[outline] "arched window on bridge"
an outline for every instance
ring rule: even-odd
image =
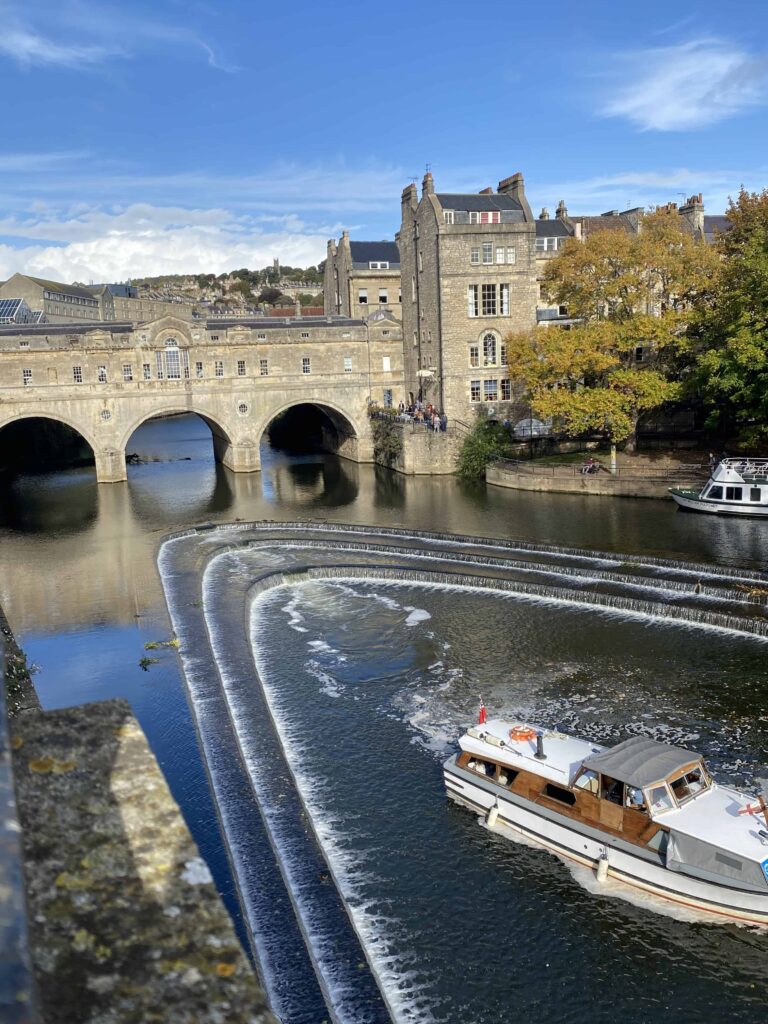
[[[186,379],[190,376],[189,354],[187,349],[180,350],[176,339],[170,338],[165,341],[165,349],[156,351],[156,366],[158,379],[180,380],[182,376]]]

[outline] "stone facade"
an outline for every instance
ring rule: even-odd
[[[87,328],[46,325],[0,328],[0,427],[19,419],[42,416],[63,422],[79,432],[94,451],[99,482],[126,480],[125,451],[133,431],[148,418],[182,412],[198,413],[211,427],[217,459],[234,471],[248,472],[260,469],[259,441],[272,420],[289,407],[310,402],[323,410],[336,428],[339,454],[361,462],[372,462],[372,443],[367,411],[369,403],[397,404],[404,399],[402,325],[388,312],[374,313],[367,322],[342,318],[260,318],[248,321],[215,321],[199,325],[168,316],[136,328],[128,324],[99,323]]]
[[[98,298],[88,289],[81,286],[69,285],[32,277],[17,272],[0,286],[0,298],[23,298],[31,310],[42,312],[50,323],[64,323],[98,321],[102,319]]]
[[[420,201],[414,184],[405,188],[402,197],[402,224],[397,238],[400,250],[403,287],[403,325],[406,389],[415,399],[419,396],[445,410],[452,421],[471,422],[481,408],[499,418],[514,415],[514,394],[506,363],[503,340],[508,332],[535,327],[537,299],[536,226],[525,196],[523,178],[518,174],[501,182],[496,193],[489,189],[479,194],[436,194],[431,173],[426,173]]]
[[[176,300],[149,295],[129,286],[116,286],[104,285],[97,288],[90,289],[99,301],[100,319],[107,321],[128,321],[134,323],[141,323],[167,316],[173,316],[192,320],[196,305],[191,301]]]
[[[328,242],[324,284],[325,310],[334,314],[362,318],[378,310],[388,310],[400,319],[401,293],[400,257],[395,243],[386,241],[378,242],[351,242],[346,230],[337,244],[333,239]]]

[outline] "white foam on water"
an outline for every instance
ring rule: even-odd
[[[319,691],[332,698],[339,698],[344,694],[345,688],[341,683],[328,673],[324,671],[318,663],[313,660],[309,660],[305,665],[305,670],[322,684]]]
[[[289,614],[289,619],[288,626],[298,632],[306,633],[308,630],[299,624],[305,620],[298,610],[300,599],[299,594],[294,594],[288,602],[280,609]]]
[[[354,837],[349,819],[342,822],[328,811],[324,797],[325,781],[309,774],[303,766],[308,760],[302,755],[306,747],[300,732],[291,722],[291,716],[281,705],[279,690],[271,684],[258,641],[265,604],[258,595],[251,606],[251,640],[255,661],[266,699],[286,757],[313,828],[367,957],[396,1022],[429,1024],[435,1019],[430,1009],[430,1002],[422,993],[425,968],[407,971],[408,964],[415,964],[415,955],[407,950],[407,939],[399,934],[392,918],[379,912],[388,900],[365,901],[360,885],[369,879],[364,867],[366,856],[365,849],[350,848],[350,838],[365,838],[360,832]]]
[[[410,612],[405,621],[405,626],[413,626],[420,622],[428,620],[432,618],[431,614],[424,609],[411,608],[410,606],[405,606],[405,610]]]
[[[335,654],[338,653],[334,648],[325,641],[319,639],[317,640],[312,640],[307,642],[307,646],[318,652]]]

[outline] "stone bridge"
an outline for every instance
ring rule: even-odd
[[[195,323],[169,316],[136,326],[126,323],[64,325],[4,326],[0,328],[0,429],[15,421],[40,417],[64,423],[81,435],[93,451],[99,483],[126,480],[126,450],[133,432],[148,419],[180,413],[198,414],[211,428],[216,458],[235,473],[260,470],[260,440],[274,418],[295,406],[311,404],[327,416],[323,442],[344,457],[360,462],[373,462],[372,438],[367,412],[370,401],[396,404],[404,398],[402,333],[400,323],[389,313],[375,313],[366,321],[335,317],[263,318]]]

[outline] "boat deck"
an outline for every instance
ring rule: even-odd
[[[509,729],[516,724],[529,725],[529,723],[517,723],[496,719],[489,719],[484,725],[475,727],[491,736],[497,743],[481,740],[464,733],[459,743],[461,748],[482,758],[488,758],[515,768],[524,769],[552,782],[566,786],[570,785],[575,774],[584,759],[591,754],[602,752],[605,748],[587,741],[558,732],[542,730],[546,760],[536,759],[536,740],[512,740],[509,736]],[[530,725],[535,731],[539,731],[536,726]]]

